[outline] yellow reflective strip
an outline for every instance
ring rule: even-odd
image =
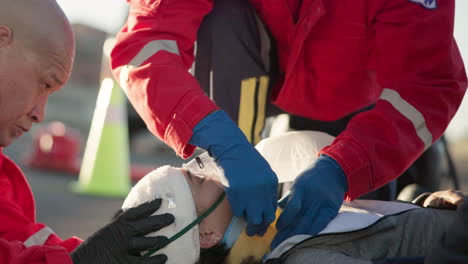
[[[255,126],[254,137],[254,145],[255,145],[262,139],[261,137],[261,133],[264,127],[265,121],[265,114],[267,95],[269,79],[267,76],[261,76],[260,79],[259,84],[259,88],[257,100],[257,114]]]
[[[253,126],[254,112],[255,111],[254,106],[255,95],[256,85],[256,78],[254,77],[252,78],[244,79],[241,83],[241,89],[239,106],[238,123],[239,127],[246,136],[248,140],[252,143],[252,138],[251,138]]]
[[[408,102],[402,98],[398,92],[394,90],[385,88],[381,94],[380,99],[388,101],[392,106],[404,116],[411,121],[413,125],[418,136],[421,140],[425,146],[425,150],[431,146],[433,138],[431,134],[426,125],[425,117],[413,106]]]

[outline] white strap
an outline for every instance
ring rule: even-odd
[[[54,234],[53,230],[46,226],[37,232],[32,235],[23,243],[26,247],[30,247],[36,245],[43,245],[47,240],[51,234]]]
[[[385,88],[382,93],[380,99],[388,101],[390,104],[404,116],[411,121],[414,127],[417,134],[424,144],[426,150],[432,143],[433,138],[432,135],[428,129],[423,115],[414,107],[400,96],[400,95],[397,91]]]

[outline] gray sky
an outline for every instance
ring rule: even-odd
[[[113,34],[121,27],[126,16],[126,0],[56,0],[62,7],[69,18],[74,23],[81,23],[90,25]],[[455,35],[467,68],[468,70],[468,0],[456,0],[457,7],[455,29]],[[465,97],[464,101],[459,111],[450,125],[447,134],[451,140],[455,140],[461,137],[468,137],[468,96]]]
[[[68,17],[73,23],[81,23],[90,25],[110,33],[115,33],[122,25],[126,16],[126,8],[127,4],[125,0],[57,0],[57,1]]]

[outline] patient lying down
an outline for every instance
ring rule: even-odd
[[[264,236],[247,236],[244,231],[245,222],[241,219],[233,217],[228,199],[219,197],[224,193],[223,172],[208,155],[204,154],[191,161],[182,168],[162,167],[148,174],[133,188],[122,206],[124,210],[155,198],[163,198],[163,204],[157,213],[172,213],[175,217],[175,223],[157,233],[171,238],[178,237],[167,246],[154,254],[167,254],[169,263],[270,263],[370,263],[374,260],[392,257],[409,256],[426,256],[442,237],[444,232],[457,218],[457,211],[426,208],[412,204],[396,202],[387,202],[367,200],[357,200],[350,203],[344,203],[338,215],[320,234],[315,236],[301,235],[291,237],[270,252],[270,244],[276,232],[275,224],[271,224]],[[459,206],[463,198],[461,193],[452,191],[436,192],[418,202],[426,207],[436,207]],[[175,235],[212,207],[218,199],[222,199],[218,206],[204,219],[181,236]]]

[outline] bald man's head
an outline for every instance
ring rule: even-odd
[[[65,15],[55,0],[0,0],[0,25],[8,27],[12,31],[13,37],[13,41],[24,48],[39,52],[43,52],[52,49],[57,53],[63,53],[63,56],[72,59],[74,55],[74,40],[72,30],[69,22]]]
[[[69,78],[71,72],[75,50],[74,39],[70,23],[55,0],[0,0],[0,147],[8,145],[14,139],[30,129],[33,122],[41,122],[44,118],[46,101],[49,95],[62,87]]]

